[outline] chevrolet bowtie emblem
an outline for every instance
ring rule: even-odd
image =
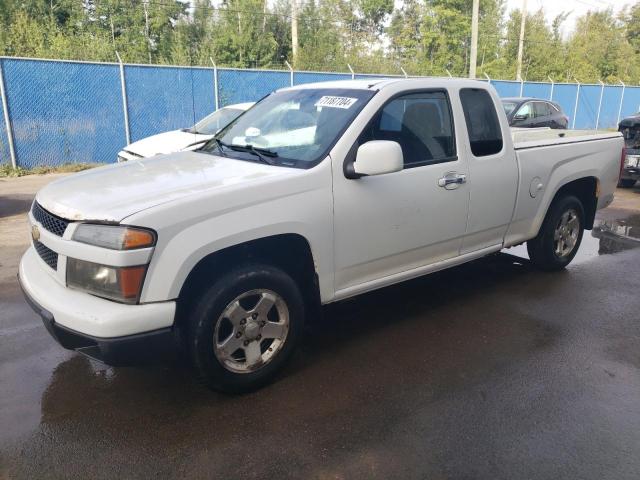
[[[37,225],[33,225],[31,229],[31,234],[33,241],[38,241],[40,237],[40,233],[39,229]]]

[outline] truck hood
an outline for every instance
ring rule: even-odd
[[[84,171],[52,182],[37,193],[36,200],[43,208],[56,215],[69,220],[89,220],[117,222],[137,212],[187,196],[218,188],[226,188],[268,180],[277,177],[299,173],[299,169],[262,164],[196,152],[180,152],[174,154],[116,164]]]
[[[189,146],[195,142],[210,139],[213,135],[205,135],[190,133],[183,130],[175,130],[151,136],[127,145],[123,150],[130,152],[145,158],[161,154],[165,154],[179,151]]]

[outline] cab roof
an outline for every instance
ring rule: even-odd
[[[280,89],[279,91],[306,89],[328,88],[345,89],[374,90],[381,90],[390,85],[406,84],[406,89],[417,88],[441,88],[445,86],[454,86],[470,88],[476,88],[480,86],[487,86],[486,81],[445,77],[394,78],[382,78],[375,78],[351,80],[344,80],[320,82],[297,85]]]

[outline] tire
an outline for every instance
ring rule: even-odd
[[[235,268],[222,276],[203,292],[188,320],[186,339],[187,347],[192,364],[199,379],[211,389],[227,393],[242,393],[257,389],[270,382],[291,356],[303,331],[305,310],[302,295],[298,286],[288,274],[272,265],[252,264]]]
[[[629,179],[620,179],[618,183],[618,186],[624,188],[631,188],[635,185],[636,181],[637,180]]]
[[[585,215],[583,205],[577,197],[571,195],[567,195],[554,200],[549,210],[538,234],[535,238],[527,242],[527,249],[531,262],[538,268],[545,271],[558,271],[564,269],[574,258],[579,248],[583,236],[585,219]],[[561,222],[566,219],[571,224],[563,230],[557,230],[562,228]],[[577,226],[573,219],[577,217]],[[556,242],[556,234],[560,237]]]

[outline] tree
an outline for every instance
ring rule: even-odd
[[[575,31],[569,39],[567,47],[567,64],[572,74],[582,81],[595,81],[599,80],[616,83],[619,79],[630,80],[634,79],[631,74],[637,71],[638,65],[638,55],[634,53],[634,49],[628,38],[623,19],[614,17],[613,12],[609,9],[601,12],[589,12],[578,20]],[[632,29],[637,27],[631,25]]]
[[[290,0],[181,0],[0,0],[0,54],[6,55],[69,59],[114,61],[116,49],[126,62],[210,65],[210,57],[220,66],[282,68],[285,60],[291,61]],[[299,53],[296,67],[303,69],[345,71],[348,63],[360,72],[400,73],[400,67],[415,75],[467,75],[469,62],[471,10],[473,0],[403,0],[394,8],[394,0],[306,0],[299,3]],[[588,13],[577,19],[575,31],[566,39],[561,32],[566,13],[547,23],[543,10],[528,14],[524,46],[523,73],[528,80],[546,80],[549,75],[556,80],[572,81],[574,76],[585,82],[622,80],[632,82],[640,77],[640,0],[616,16],[609,10]],[[478,75],[487,74],[493,78],[514,78],[521,11],[515,10],[505,19],[505,0],[480,0]]]

